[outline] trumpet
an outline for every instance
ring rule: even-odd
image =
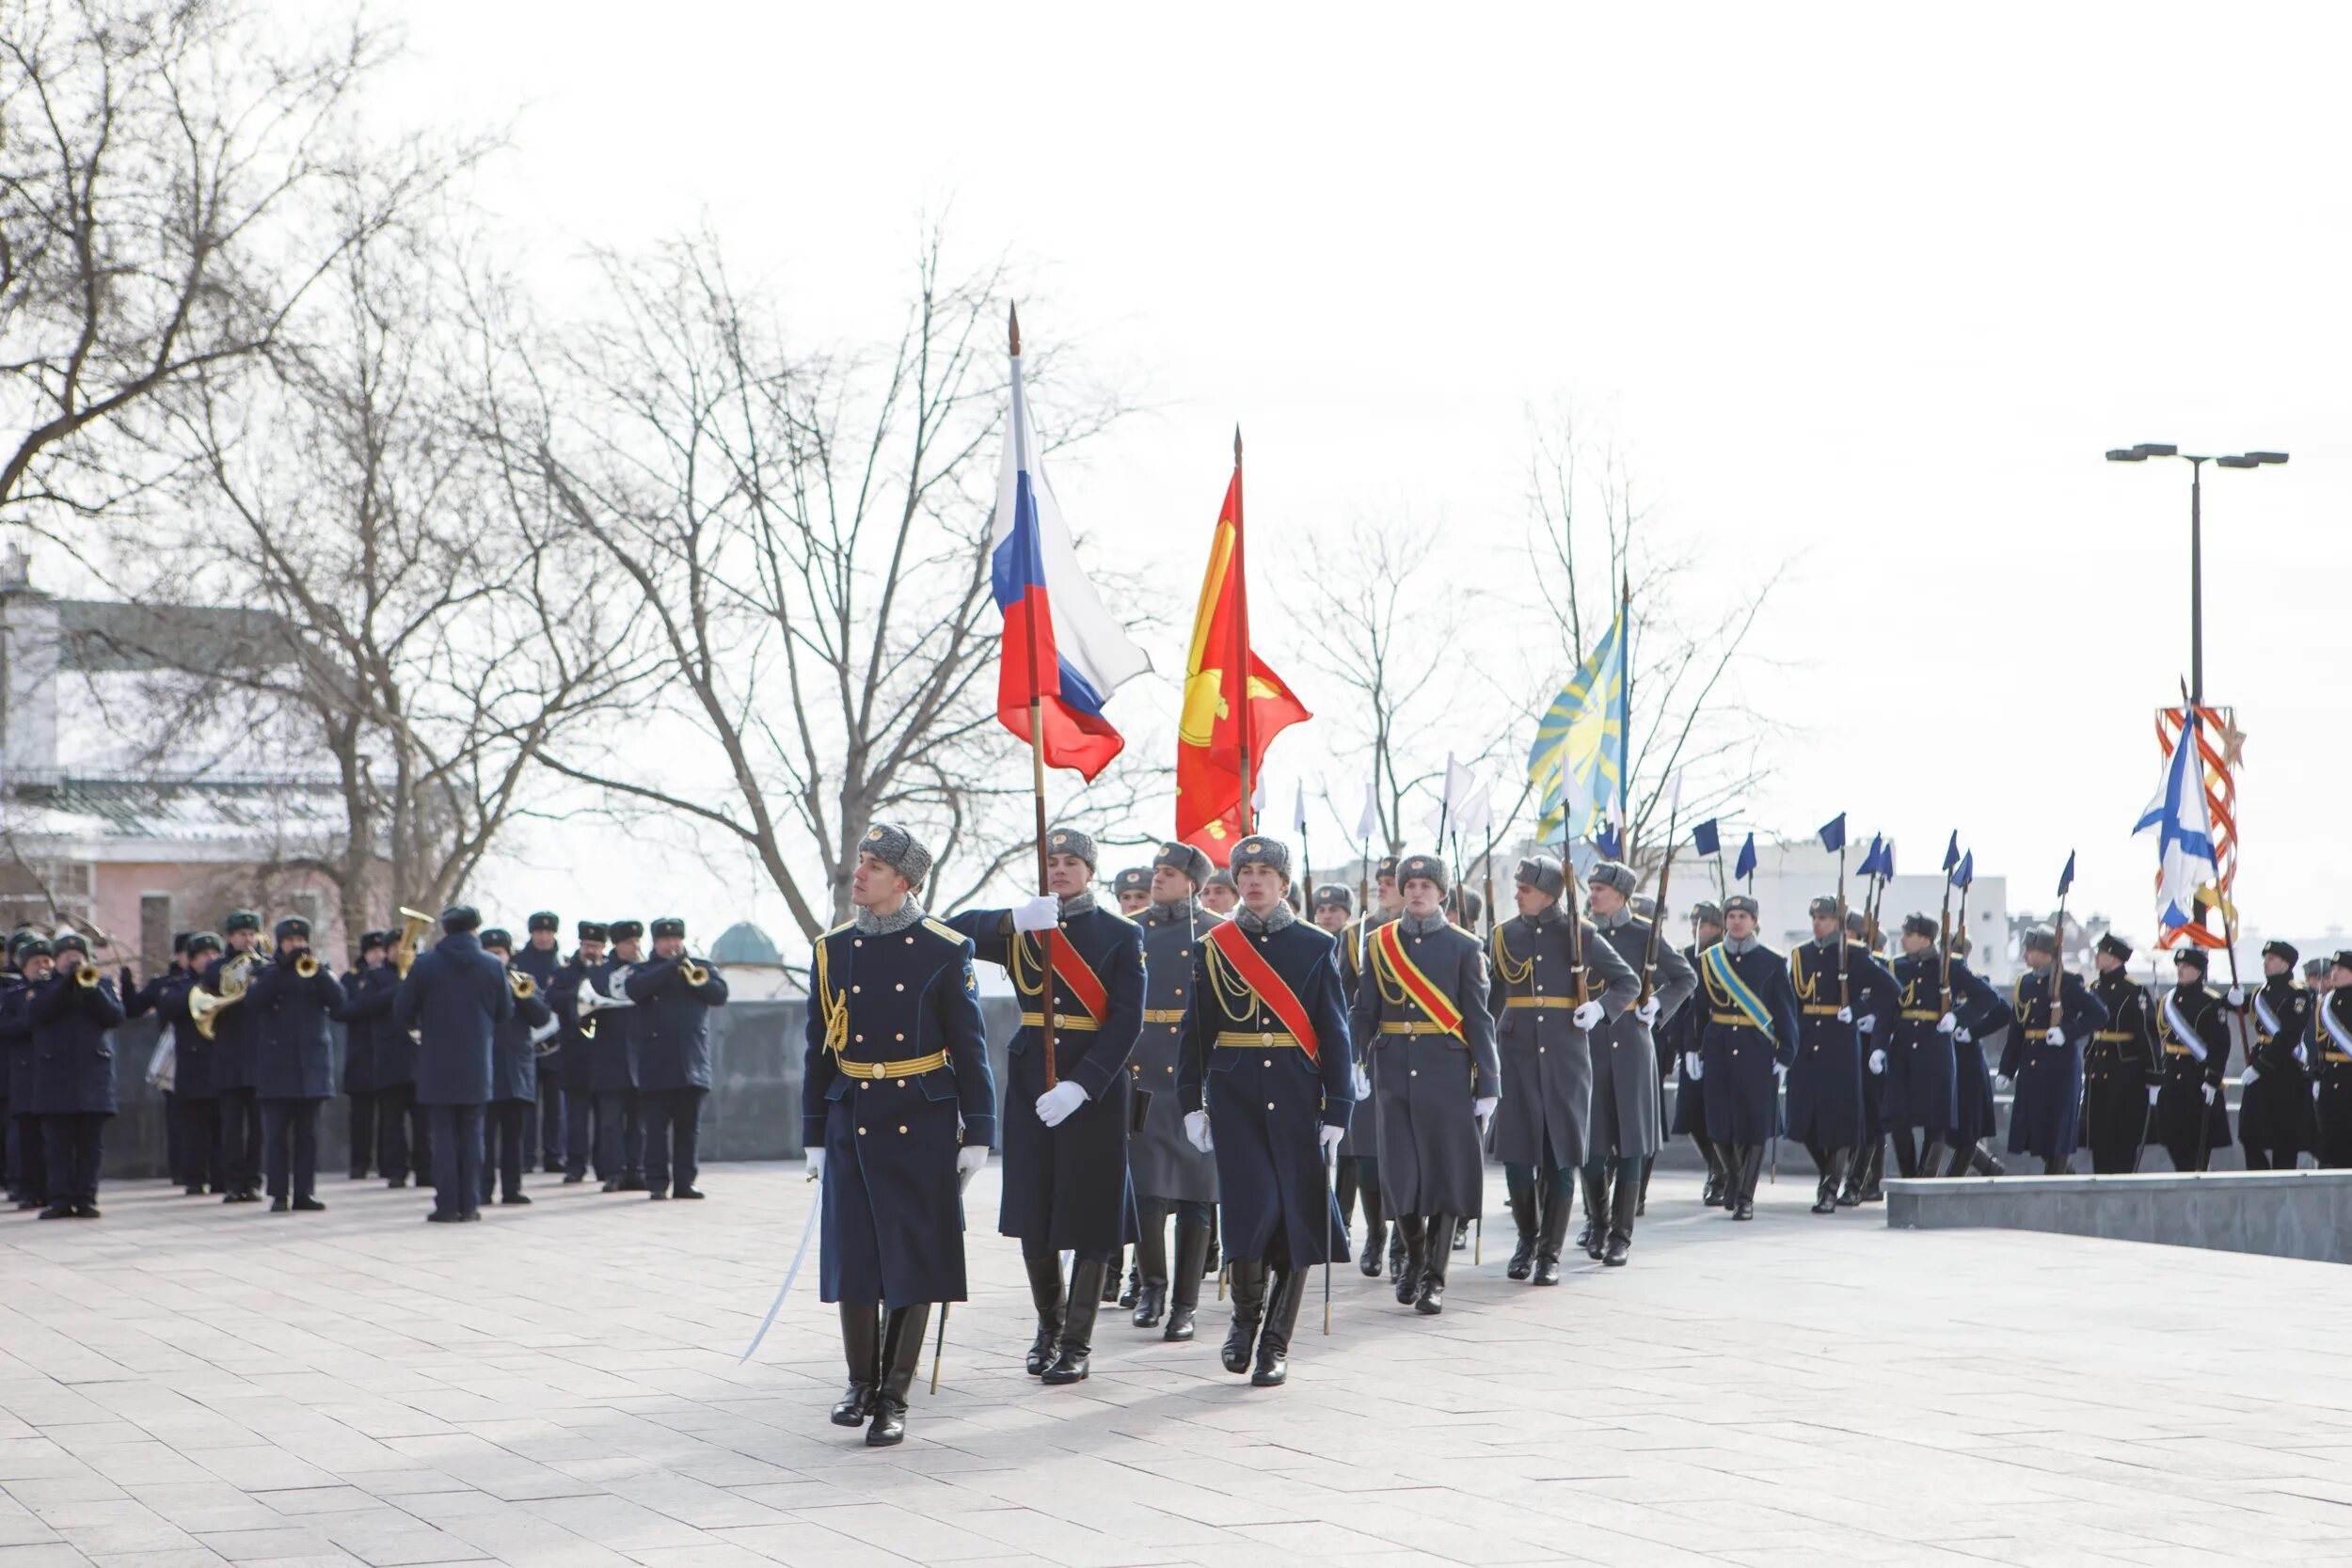
[[[508,975],[510,987],[516,999],[519,1000],[532,997],[536,990],[535,980],[529,974],[517,970],[509,969]]]
[[[419,944],[424,933],[436,923],[434,917],[406,907],[401,907],[398,911],[402,918],[402,928],[393,944],[391,961],[398,974],[405,979],[417,956]]]
[[[77,967],[74,973],[75,983],[81,988],[94,990],[98,988],[101,980],[101,971],[93,964],[86,963]]]
[[[294,973],[300,977],[307,979],[313,977],[319,973],[319,963],[316,958],[306,949],[298,954],[294,964]]]
[[[689,958],[680,958],[678,973],[689,987],[701,987],[708,981],[709,972],[707,965]]]
[[[215,1038],[220,1011],[244,999],[254,959],[250,954],[240,954],[223,966],[217,994],[199,989],[190,991],[188,998],[189,1012],[199,1035],[208,1041]]]

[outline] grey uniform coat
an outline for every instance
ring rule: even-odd
[[[1603,942],[1635,974],[1633,996],[1594,1032],[1590,1044],[1593,1068],[1592,1114],[1586,1159],[1651,1157],[1663,1146],[1656,1044],[1650,1027],[1642,1023],[1631,1009],[1639,998],[1639,970],[1648,947],[1650,922],[1636,918],[1599,930]],[[1651,983],[1661,1020],[1671,1017],[1698,987],[1695,972],[1667,944],[1661,942]],[[1618,989],[1613,983],[1601,998],[1609,1007]]]
[[[1367,919],[1352,923],[1337,936],[1342,981],[1351,1012],[1361,988],[1362,976],[1358,956],[1360,944],[1367,943],[1377,927],[1396,918],[1395,914],[1375,911]],[[1369,1101],[1366,1114],[1353,1117],[1336,1156],[1342,1159],[1376,1159],[1378,1154],[1378,1117],[1369,1113]],[[1359,1047],[1357,1061],[1369,1077],[1377,1064]]]
[[[1388,1214],[1477,1216],[1482,1209],[1484,1158],[1473,1101],[1501,1093],[1483,946],[1477,939],[1435,917],[1424,929],[1409,915],[1392,924],[1410,961],[1461,1014],[1460,1035],[1438,1031],[1430,1012],[1415,1002],[1376,944],[1359,986],[1350,1033],[1371,1054],[1382,1204]]]
[[[1489,940],[1494,968],[1489,1003],[1498,1019],[1504,1087],[1494,1128],[1494,1153],[1506,1163],[1567,1169],[1583,1164],[1592,1143],[1596,1086],[1593,1044],[1572,1021],[1577,988],[1571,915],[1556,904],[1537,918],[1518,916],[1498,927]],[[1589,1000],[1599,1001],[1613,1022],[1633,1005],[1639,990],[1639,974],[1586,922],[1581,935]]]
[[[1218,918],[1194,900],[1171,905],[1150,904],[1136,919],[1143,929],[1146,995],[1143,1022],[1128,1062],[1131,1085],[1137,1093],[1151,1095],[1139,1130],[1131,1136],[1127,1156],[1137,1197],[1163,1202],[1218,1200],[1216,1155],[1198,1151],[1184,1134],[1178,1072],[1182,1063],[1184,1021],[1200,942]]]

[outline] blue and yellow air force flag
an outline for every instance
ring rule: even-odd
[[[2159,877],[2155,904],[2166,929],[2199,925],[2197,893],[2217,881],[2202,766],[2199,758],[2199,717],[2193,705],[2188,709],[2186,721],[2166,767],[2159,790],[2135,827],[2135,834],[2153,830],[2158,835]]]
[[[1626,745],[1624,702],[1626,694],[1625,631],[1622,609],[1598,644],[1544,714],[1528,762],[1528,775],[1541,800],[1542,816],[1537,836],[1545,842],[1587,837],[1597,817],[1611,801],[1622,801]]]

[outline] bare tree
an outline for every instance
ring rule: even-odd
[[[616,568],[665,660],[643,732],[664,737],[653,748],[552,747],[548,765],[625,807],[672,814],[752,855],[807,936],[843,918],[859,842],[877,818],[906,818],[931,831],[943,864],[957,863],[959,894],[934,882],[930,900],[945,910],[1032,849],[1027,768],[993,712],[996,620],[989,585],[989,532],[1007,392],[1002,366],[1004,265],[951,276],[935,230],[920,246],[912,298],[897,339],[872,355],[797,347],[761,293],[738,289],[716,239],[701,234],[640,256],[599,256],[610,310],[544,371],[537,420],[499,433],[518,488],[536,487]],[[1100,430],[1123,405],[1098,394],[1058,410],[1047,451]],[[1117,764],[1099,788],[1064,802],[1073,811],[1133,788]],[[1032,386],[1052,386],[1050,353],[1025,356]]]
[[[1680,584],[1695,557],[1658,523],[1637,483],[1627,451],[1613,439],[1583,430],[1571,411],[1562,408],[1531,420],[1529,475],[1531,586],[1554,627],[1560,666],[1535,672],[1527,712],[1532,719],[1549,705],[1565,674],[1580,667],[1607,632],[1623,596],[1629,600],[1628,660],[1632,730],[1628,737],[1629,860],[1637,864],[1661,857],[1666,787],[1677,771],[1686,773],[1683,817],[1696,821],[1751,794],[1762,777],[1762,723],[1741,698],[1737,670],[1755,659],[1744,644],[1779,576],[1775,571],[1724,604],[1693,611]]]
[[[95,515],[139,498],[174,470],[177,454],[155,440],[154,401],[201,373],[215,377],[275,345],[307,293],[383,213],[344,214],[349,222],[319,222],[314,208],[358,156],[349,122],[354,96],[391,54],[385,36],[359,25],[284,41],[265,18],[236,0],[8,0],[0,20],[0,517],[66,544],[51,518]],[[429,180],[439,160],[429,158],[408,174]]]

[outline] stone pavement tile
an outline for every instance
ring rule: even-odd
[[[791,1524],[723,1528],[709,1532],[712,1538],[754,1553],[763,1560],[789,1564],[791,1568],[896,1568],[922,1560],[835,1532],[809,1520],[797,1520]]]
[[[193,1532],[200,1544],[229,1560],[239,1563],[291,1558],[325,1558],[342,1561],[332,1542],[311,1528],[281,1525],[278,1528]]]
[[[694,1528],[621,1497],[610,1496],[580,1496],[528,1500],[521,1505],[531,1513],[584,1538],[627,1554],[652,1547],[693,1545],[703,1534]]]
[[[632,1555],[631,1560],[649,1568],[770,1568],[771,1560],[747,1548],[732,1543],[707,1541],[691,1546],[644,1549]]]
[[[919,1513],[895,1505],[870,1504],[811,1509],[803,1514],[835,1533],[930,1563],[999,1554],[999,1544],[965,1529],[945,1518]]]
[[[241,1528],[268,1528],[282,1523],[282,1515],[261,1497],[208,1475],[201,1481],[184,1482],[134,1483],[126,1488],[129,1495],[159,1516],[190,1532]]]
[[[0,1545],[0,1568],[95,1568],[90,1559],[70,1545],[58,1544]]]
[[[38,1513],[65,1503],[123,1499],[128,1494],[112,1481],[82,1468],[72,1473],[5,1481],[6,1494],[18,1504]]]
[[[335,1545],[377,1568],[405,1564],[441,1564],[477,1559],[480,1549],[435,1525],[386,1504],[367,1512],[325,1513],[312,1517],[311,1525]]]

